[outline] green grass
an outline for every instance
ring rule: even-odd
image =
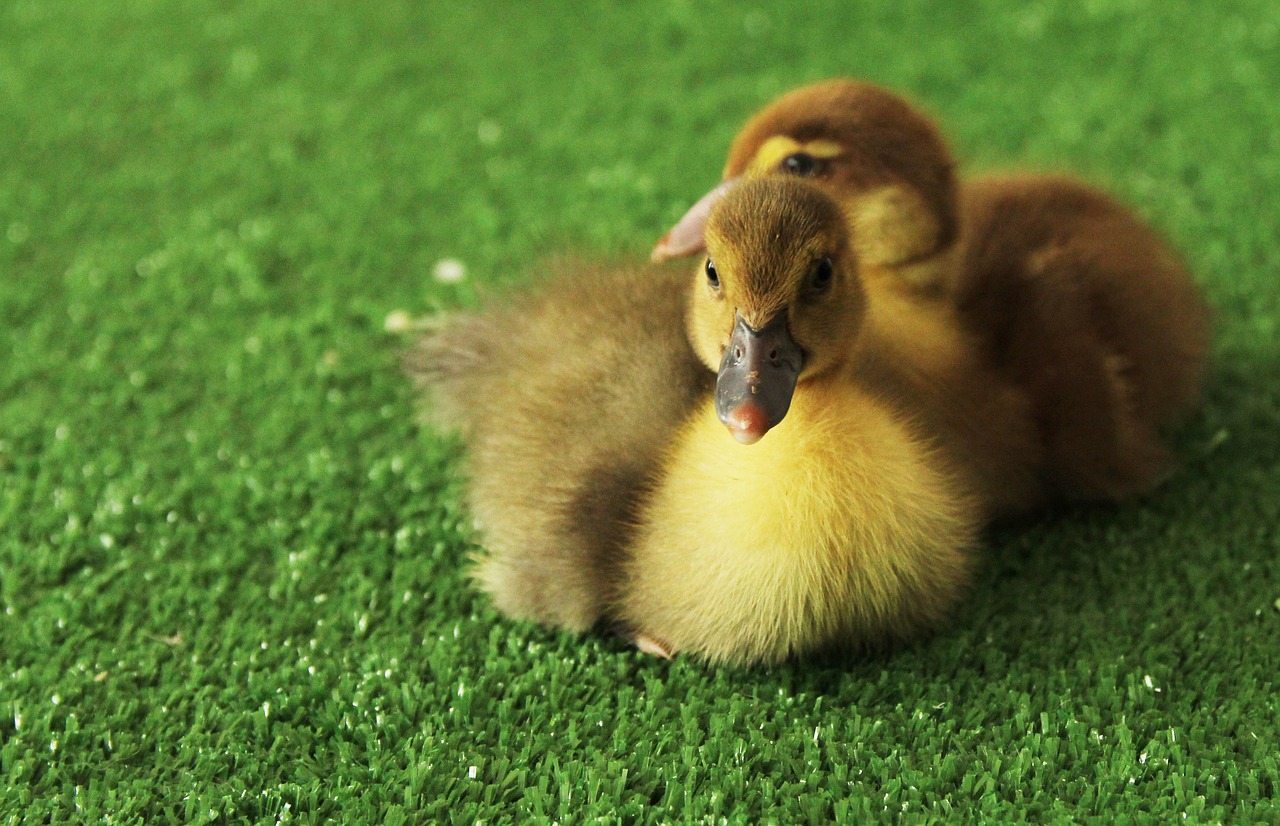
[[[1021,4],[795,3],[784,13],[759,4],[701,3],[482,6],[447,2],[325,3],[0,0],[0,776],[0,823],[272,821],[417,822],[865,822],[884,819],[1273,821],[1280,817],[1280,602],[1280,248],[1275,209],[1280,173],[1280,21],[1270,0],[1195,5],[1129,0]],[[834,74],[862,75],[906,92],[939,116],[968,169],[1015,165],[1074,170],[1122,195],[1185,250],[1218,313],[1215,367],[1205,408],[1180,432],[1181,475],[1133,507],[1067,509],[994,530],[976,587],[947,630],[915,646],[876,659],[740,671],[650,660],[607,638],[568,636],[502,620],[466,585],[461,567],[473,539],[461,500],[456,445],[419,429],[385,314],[474,303],[477,285],[518,284],[533,259],[560,248],[636,256],[716,178],[727,142],[748,112],[785,87]],[[464,261],[469,280],[449,286],[430,275],[441,258]]]

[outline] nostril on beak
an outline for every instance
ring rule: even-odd
[[[734,357],[735,361],[740,361],[743,357],[743,350],[741,345],[735,345],[734,350]]]
[[[778,352],[776,348],[771,350],[768,354],[768,358],[771,363],[776,363],[778,359]]]

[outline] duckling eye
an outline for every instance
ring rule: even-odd
[[[816,265],[810,279],[810,288],[812,292],[817,293],[825,290],[831,283],[833,276],[833,265],[830,258],[823,258]]]
[[[720,280],[716,269],[711,259],[707,258],[705,265],[705,270],[708,284],[714,289],[718,290],[720,287]]]
[[[804,152],[798,152],[784,158],[782,162],[782,169],[787,173],[801,177],[811,177],[818,173],[818,161],[811,155]]]

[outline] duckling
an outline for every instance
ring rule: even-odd
[[[710,208],[705,228],[707,258],[691,285],[687,330],[696,354],[717,376],[714,394],[702,399],[674,439],[640,511],[611,611],[653,651],[689,653],[713,662],[772,663],[820,649],[858,647],[898,639],[938,620],[965,585],[983,509],[971,479],[932,435],[902,383],[887,380],[898,372],[897,345],[869,302],[854,231],[841,207],[811,183],[783,176],[738,182]]]
[[[612,266],[564,260],[551,263],[539,287],[478,312],[453,314],[437,324],[406,353],[405,366],[418,388],[426,393],[428,416],[439,429],[460,431],[468,449],[468,503],[486,550],[472,561],[471,577],[505,615],[581,632],[602,620],[639,501],[669,440],[699,398],[708,393],[713,378],[694,355],[683,332],[687,275],[672,268]]]
[[[1122,499],[1146,491],[1166,475],[1171,462],[1159,434],[1196,400],[1208,348],[1208,309],[1187,269],[1156,233],[1104,193],[1062,176],[984,177],[957,183],[951,154],[930,118],[894,93],[857,81],[836,78],[786,93],[755,115],[733,141],[721,184],[700,200],[654,248],[656,260],[698,253],[709,210],[738,179],[785,174],[813,179],[846,208],[857,235],[868,299],[897,330],[899,378],[909,383],[935,430],[950,432],[952,448],[964,451],[994,514],[1024,510],[1053,498]],[[955,352],[979,356],[986,370],[957,369]],[[933,353],[919,343],[949,338],[957,345]]]

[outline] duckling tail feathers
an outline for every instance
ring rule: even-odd
[[[445,429],[467,429],[468,400],[473,398],[491,363],[496,338],[493,315],[458,313],[434,317],[425,326],[425,333],[402,355],[402,365],[417,389],[423,392],[430,400],[425,413],[428,420]]]

